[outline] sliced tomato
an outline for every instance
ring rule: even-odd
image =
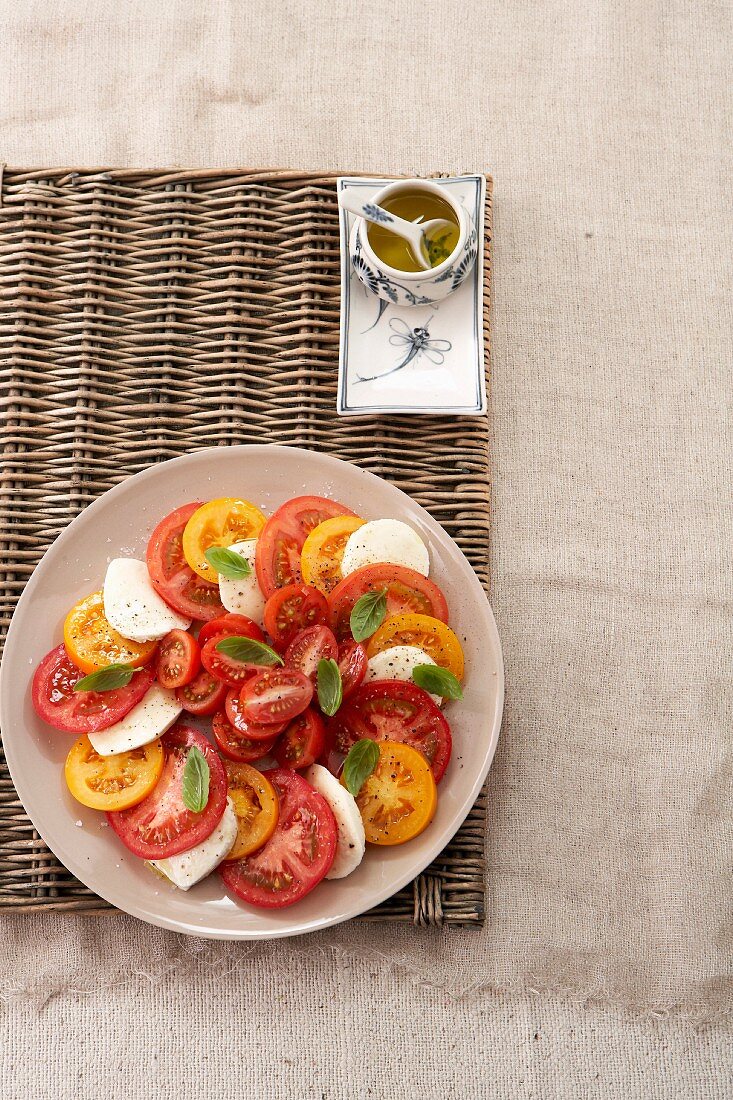
[[[368,665],[367,653],[363,645],[352,640],[340,644],[338,652],[338,662],[342,683],[342,692],[344,701],[361,685],[365,677]]]
[[[65,779],[70,792],[77,801],[86,806],[99,811],[113,811],[126,809],[140,802],[152,791],[159,779],[164,765],[164,753],[161,742],[157,739],[135,749],[104,757],[97,754],[86,735],[82,735],[74,744],[68,755],[65,765]]]
[[[328,727],[328,766],[337,776],[349,750],[358,740],[369,738],[378,742],[387,740],[406,743],[419,750],[431,765],[436,782],[440,781],[448,765],[452,748],[452,739],[449,725],[440,710],[425,691],[410,682],[374,680],[359,688],[330,721]]]
[[[294,584],[279,589],[267,600],[264,611],[264,624],[267,632],[273,640],[275,648],[283,652],[299,633],[310,626],[328,623],[329,610],[326,598],[318,590],[303,584]]]
[[[395,646],[413,646],[421,649],[433,659],[435,663],[452,671],[460,681],[464,676],[464,654],[458,638],[452,629],[440,620],[430,616],[419,614],[406,614],[387,617],[383,623],[369,639],[367,646],[367,656],[371,658],[380,652]]]
[[[159,683],[164,687],[171,690],[188,685],[196,676],[200,667],[200,650],[197,640],[187,631],[174,629],[160,641],[156,662],[156,676]]]
[[[347,542],[352,533],[364,524],[365,520],[354,516],[340,516],[326,520],[311,531],[304,543],[301,554],[301,569],[303,581],[327,595],[342,579],[341,563]]]
[[[207,670],[202,669],[192,682],[176,690],[176,697],[186,711],[195,715],[204,716],[213,714],[223,707],[228,686],[212,676]]]
[[[226,763],[230,797],[237,817],[238,830],[235,842],[225,859],[236,860],[247,856],[262,847],[271,837],[278,821],[278,798],[274,788],[265,775],[244,763]]]
[[[264,774],[275,789],[279,803],[279,816],[277,826],[267,843],[256,852],[242,859],[224,862],[218,869],[226,887],[247,903],[261,908],[282,908],[301,900],[325,877],[334,862],[338,832],[335,817],[327,801],[298,774],[288,769],[277,769]]]
[[[240,695],[240,704],[243,717],[250,722],[261,725],[280,722],[288,722],[304,711],[313,698],[313,684],[306,676],[297,671],[285,668],[270,668],[262,672],[245,684]]]
[[[436,783],[427,760],[419,751],[406,743],[386,740],[379,744],[379,759],[373,772],[367,777],[356,798],[365,828],[365,838],[369,843],[392,846],[404,843],[419,835],[431,821],[437,807],[437,794]]]
[[[251,619],[244,615],[233,613],[226,613],[204,624],[199,631],[198,640],[201,647],[212,637],[235,636],[244,636],[260,641],[264,640],[264,634],[258,625]]]
[[[230,687],[242,687],[262,667],[238,660],[218,650],[217,646],[224,639],[224,635],[217,635],[206,641],[201,652],[201,660],[204,667],[209,673],[224,684]]]
[[[394,564],[379,563],[356,570],[339,583],[329,596],[330,626],[340,642],[351,638],[350,615],[356,602],[368,592],[386,590],[387,606],[387,615],[414,613],[429,615],[444,622],[448,622],[448,605],[442,592],[433,582],[414,570]]]
[[[225,712],[219,712],[213,716],[212,727],[213,734],[221,753],[229,759],[245,763],[250,763],[268,755],[274,746],[276,739],[276,735],[266,740],[249,738],[238,729],[230,723]]]
[[[274,756],[280,766],[297,770],[306,768],[317,761],[324,751],[326,736],[325,724],[320,714],[311,706],[290,722],[284,732],[277,741]]]
[[[200,501],[181,506],[162,520],[154,530],[147,547],[146,560],[152,583],[162,598],[178,613],[191,619],[207,621],[223,614],[224,610],[220,600],[218,584],[205,581],[194,572],[186,561],[182,543],[183,532],[190,518],[201,506]]]
[[[270,597],[277,588],[301,582],[301,552],[306,539],[312,530],[324,521],[337,516],[355,516],[352,511],[336,501],[316,496],[302,496],[290,500],[281,506],[267,521],[258,538],[255,563],[258,581],[265,598]]]
[[[210,742],[198,730],[177,724],[162,737],[165,761],[160,779],[150,794],[140,803],[128,810],[107,813],[108,821],[126,847],[142,859],[158,859],[167,858],[192,848],[207,838],[217,826],[226,808],[227,790],[227,777],[222,761]],[[205,756],[210,770],[208,802],[202,812],[188,810],[183,800],[182,783],[188,753],[193,745]]]
[[[120,635],[110,624],[105,616],[102,590],[98,591],[79,601],[69,612],[65,620],[63,630],[65,647],[72,662],[86,673],[91,673],[114,663],[119,663],[137,667],[148,663],[154,655],[157,642],[136,643]]]
[[[182,538],[183,553],[188,564],[200,577],[211,583],[218,583],[217,571],[207,562],[206,551],[212,547],[225,547],[257,537],[265,523],[265,516],[257,506],[247,500],[227,497],[210,501],[200,506],[190,517],[185,527]]]
[[[57,729],[76,734],[100,731],[117,723],[143,698],[154,679],[153,671],[147,667],[135,672],[127,686],[104,692],[86,691],[74,692],[74,686],[85,674],[70,659],[63,643],[47,654],[38,665],[33,678],[32,691],[33,706],[40,718]]]
[[[225,705],[226,718],[241,736],[254,741],[269,741],[282,733],[288,722],[258,724],[248,720],[243,713],[240,700],[240,690],[234,689],[227,693]]]
[[[334,635],[327,626],[320,624],[305,629],[299,632],[290,643],[285,653],[285,660],[286,666],[300,671],[315,683],[319,661],[323,659],[338,659],[338,646]]]

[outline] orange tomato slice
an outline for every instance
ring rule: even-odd
[[[464,657],[461,645],[454,631],[444,623],[431,616],[420,614],[402,614],[388,617],[368,641],[367,654],[370,658],[376,654],[394,646],[407,645],[421,648],[439,665],[448,669],[461,681],[464,674]]]
[[[200,577],[212,583],[218,582],[218,574],[208,563],[205,556],[206,550],[213,546],[229,547],[233,544],[257,537],[265,525],[266,517],[257,506],[248,501],[237,498],[219,498],[203,505],[190,517],[183,531],[182,546],[187,563]]]
[[[238,825],[238,832],[233,846],[225,860],[237,860],[249,855],[263,846],[271,837],[278,821],[279,809],[277,793],[267,778],[259,771],[245,763],[225,761],[228,780],[228,792],[234,806]]]
[[[379,845],[391,846],[405,843],[420,834],[432,820],[437,806],[437,789],[430,765],[422,753],[403,742],[384,741],[379,743],[379,760],[374,771],[365,781],[356,799],[363,820],[367,842]]]
[[[97,754],[86,735],[81,735],[72,747],[65,762],[65,779],[70,792],[77,801],[86,806],[99,811],[120,811],[133,806],[142,801],[154,788],[163,770],[165,755],[159,738],[138,748],[112,756],[103,757]]]
[[[319,590],[327,596],[342,579],[341,564],[346,544],[350,535],[366,522],[358,517],[345,515],[328,519],[316,526],[306,538],[301,554],[301,570],[303,582]]]
[[[126,639],[110,626],[104,612],[103,593],[99,591],[88,596],[77,603],[67,615],[63,630],[65,648],[73,663],[84,672],[90,673],[114,663],[120,663],[135,667],[146,664],[156,650],[157,642],[137,643]]]

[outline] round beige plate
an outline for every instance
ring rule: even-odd
[[[463,553],[430,515],[401,491],[376,476],[328,456],[276,445],[207,449],[153,467],[113,488],[76,518],[49,549],[22,594],[8,634],[0,675],[0,719],[6,756],[15,787],[34,826],[61,862],[91,890],[121,909],[150,923],[184,933],[222,939],[264,939],[313,931],[356,916],[389,897],[422,871],[447,844],[472,807],[490,766],[498,739],[503,701],[503,664],[496,624],[482,587]],[[421,836],[403,847],[369,850],[360,868],[345,880],[322,883],[301,902],[283,910],[255,910],[228,897],[216,873],[186,893],[164,883],[123,847],[101,815],[81,806],[67,793],[62,766],[74,736],[48,728],[35,714],[31,703],[30,676],[43,655],[62,640],[62,625],[68,609],[78,599],[101,586],[109,559],[124,554],[144,558],[147,539],[160,518],[186,502],[224,496],[244,496],[268,513],[291,496],[314,494],[334,498],[366,518],[390,517],[408,521],[420,532],[430,550],[431,576],[447,595],[452,623],[466,650],[465,701],[450,703],[447,712],[454,738],[453,758],[441,784],[437,817]]]

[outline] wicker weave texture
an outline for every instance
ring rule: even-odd
[[[68,522],[103,491],[147,466],[202,447],[271,442],[324,451],[364,467],[394,482],[429,510],[463,548],[484,585],[488,586],[489,486],[487,422],[481,418],[338,418],[335,413],[339,326],[339,242],[335,176],[273,171],[4,170],[0,191],[0,368],[3,456],[0,490],[0,626],[3,638],[17,599],[37,561]],[[0,909],[97,911],[109,907],[72,877],[46,848],[25,815],[0,756]],[[427,871],[366,918],[410,920],[421,926],[445,922],[481,923],[484,909],[484,801],[479,800],[458,835]],[[487,187],[484,324],[488,367],[491,194]]]

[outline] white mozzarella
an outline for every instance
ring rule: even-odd
[[[219,574],[219,586],[221,602],[228,612],[245,615],[262,627],[265,600],[258,583],[255,568],[256,538],[231,545],[228,549],[238,553],[247,560],[251,568],[250,576],[243,578],[231,579]]]
[[[227,806],[221,820],[210,836],[192,849],[168,858],[148,861],[151,866],[160,872],[181,890],[187,890],[213,871],[230,851],[236,838],[238,829],[237,818],[231,799],[227,798]]]
[[[336,879],[345,877],[357,868],[363,858],[366,844],[364,827],[361,815],[355,799],[330,771],[321,765],[313,764],[304,774],[306,780],[324,797],[331,807],[338,826],[337,850],[333,865],[326,876],[327,879]]]
[[[110,562],[105,579],[103,593],[105,615],[111,626],[125,638],[139,643],[158,640],[174,629],[187,629],[192,622],[171,609],[154,589],[145,562],[131,558],[117,558]]]
[[[425,576],[429,574],[429,557],[427,549],[419,535],[408,524],[392,519],[379,519],[365,523],[350,535],[346,544],[341,565],[342,573],[345,577],[359,568],[378,563],[390,563],[408,567]]]
[[[134,749],[155,740],[171,727],[181,713],[182,708],[174,692],[153,683],[141,701],[119,722],[103,730],[89,734],[89,739],[95,751],[101,756],[111,756]]]
[[[412,670],[419,665],[437,663],[424,651],[418,647],[406,645],[399,645],[387,649],[375,655],[369,660],[364,682],[375,680],[389,680],[412,681]],[[442,706],[443,700],[441,696],[432,694],[431,697],[437,705]]]

